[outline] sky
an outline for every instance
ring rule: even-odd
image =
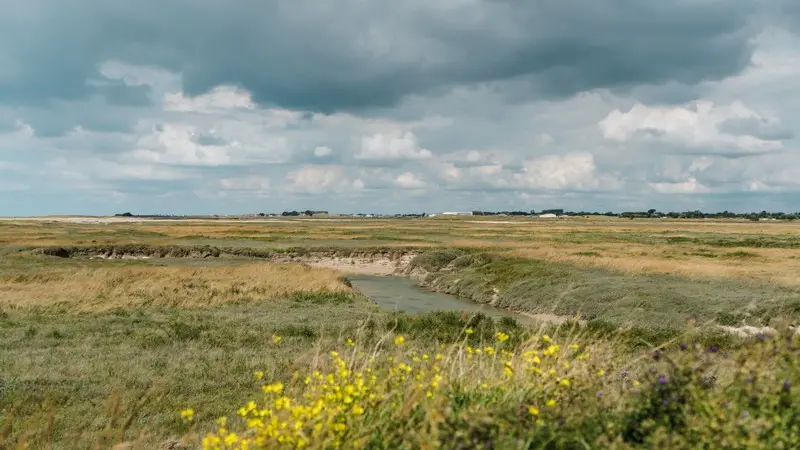
[[[793,0],[659,0],[403,0],[258,0],[0,0],[0,215],[108,214],[231,214],[313,209],[341,212],[401,213],[452,210],[537,210],[553,208],[594,211],[661,210],[800,211],[800,2]]]

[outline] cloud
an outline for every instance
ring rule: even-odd
[[[326,146],[317,146],[314,150],[314,156],[320,158],[322,158],[328,156],[332,154],[332,149]]]
[[[289,190],[296,193],[311,194],[316,194],[344,192],[363,189],[364,185],[363,181],[359,179],[350,180],[346,178],[344,169],[339,166],[324,166],[306,165],[300,169],[287,174],[286,179],[289,183]]]
[[[751,50],[750,40],[758,30],[753,21],[759,6],[753,2],[689,2],[677,0],[633,3],[626,0],[609,0],[591,4],[578,0],[551,2],[468,1],[450,0],[434,3],[417,0],[402,2],[345,0],[332,4],[316,0],[287,4],[274,0],[253,3],[249,1],[176,0],[168,4],[149,1],[117,0],[98,6],[95,1],[81,0],[67,4],[33,0],[5,5],[0,27],[6,38],[0,40],[0,60],[4,69],[0,81],[0,97],[16,103],[55,98],[76,100],[95,91],[86,81],[98,65],[109,59],[165,68],[183,74],[188,96],[205,93],[220,85],[235,84],[253,93],[254,102],[301,110],[330,111],[393,105],[406,96],[475,83],[489,83],[516,78],[526,79],[528,95],[553,98],[602,87],[624,88],[639,84],[677,80],[689,84],[736,74],[746,63]]]
[[[406,172],[397,176],[394,181],[395,185],[403,189],[420,189],[425,187],[426,183],[421,179],[419,175],[410,172]]]
[[[331,5],[309,0],[294,3],[196,0],[161,3],[75,0],[67,6],[34,0],[6,4],[0,19],[0,169],[4,186],[26,186],[20,195],[0,196],[0,213],[113,213],[122,210],[176,213],[214,213],[311,208],[369,212],[549,208],[612,210],[656,207],[666,209],[797,208],[800,126],[795,117],[800,98],[800,33],[793,3],[695,1],[631,2],[627,0],[531,2],[445,0],[371,3],[347,0]]]
[[[360,152],[355,155],[355,159],[374,162],[392,162],[402,160],[414,160],[427,159],[433,156],[429,150],[422,148],[418,145],[416,136],[412,132],[393,131],[386,133],[379,133],[369,136],[364,136],[361,141],[361,147]]]
[[[537,190],[586,190],[595,189],[599,190],[616,188],[618,181],[611,176],[598,173],[592,153],[581,152],[563,155],[551,155],[524,162],[522,173],[513,176],[522,188]]]
[[[95,160],[89,160],[69,161],[64,158],[57,158],[46,163],[49,172],[56,174],[64,178],[85,182],[84,188],[93,188],[99,185],[93,182],[126,180],[143,181],[171,181],[187,179],[193,177],[189,173],[173,168],[150,164],[142,164],[120,163],[111,161]]]
[[[167,111],[196,112],[212,112],[220,110],[235,109],[253,109],[254,105],[252,101],[250,93],[232,86],[217,86],[207,93],[199,95],[195,97],[186,97],[182,91],[165,95],[164,100],[164,106]]]
[[[685,181],[670,183],[663,182],[657,183],[650,183],[650,185],[656,192],[664,194],[681,194],[704,193],[710,191],[707,187],[700,183],[694,178],[690,178]]]
[[[600,122],[599,126],[605,139],[622,143],[633,140],[671,144],[680,151],[689,151],[704,154],[717,154],[731,157],[761,154],[783,150],[783,140],[791,137],[791,133],[784,132],[776,120],[762,117],[738,101],[726,106],[717,106],[711,101],[697,101],[685,106],[667,107],[652,107],[637,103],[627,113],[616,109]]]
[[[271,180],[267,177],[262,175],[249,175],[244,177],[232,178],[220,178],[218,185],[222,192],[217,191],[216,194],[222,194],[225,198],[229,194],[233,194],[239,196],[243,195],[249,197],[270,197],[275,191],[271,184]]]

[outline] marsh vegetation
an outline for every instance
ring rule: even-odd
[[[231,448],[259,435],[266,447],[305,445],[314,448],[587,448],[710,448],[722,443],[729,448],[794,448],[799,444],[796,387],[800,381],[798,339],[792,333],[800,315],[800,250],[793,224],[684,221],[573,220],[545,223],[519,219],[502,224],[470,219],[289,221],[238,223],[144,221],[104,224],[34,221],[0,221],[0,448],[109,448],[124,441],[129,448],[195,447],[229,441]],[[413,277],[426,288],[535,317],[556,316],[561,320],[529,323],[456,311],[413,314],[380,309],[345,278],[367,263],[386,260],[397,274]],[[719,328],[770,325],[769,332],[742,339]],[[281,426],[293,413],[302,420],[296,431],[273,433],[271,417]],[[358,392],[357,396],[329,396],[336,388]],[[216,419],[228,416],[222,430]]]

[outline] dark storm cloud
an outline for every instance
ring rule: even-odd
[[[0,0],[0,103],[31,103],[56,98],[82,98],[92,91],[85,80],[96,75],[99,63],[112,58],[136,64],[152,64],[184,73],[186,91],[194,95],[226,82],[250,89],[258,103],[325,112],[392,105],[407,94],[422,93],[466,83],[487,83],[511,79],[525,80],[521,97],[556,97],[598,87],[623,88],[642,83],[660,83],[672,80],[687,84],[740,72],[750,54],[748,40],[757,31],[748,24],[756,1],[675,0],[651,1],[629,0],[494,1],[410,0],[404,2],[345,0],[248,1],[176,0],[164,3],[153,0],[81,0],[58,2],[43,0]],[[135,95],[118,99],[142,100]]]

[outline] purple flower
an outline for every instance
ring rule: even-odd
[[[667,379],[665,375],[660,375],[658,378],[658,383],[662,385],[664,385],[667,383]]]
[[[627,378],[628,375],[628,371],[626,370],[622,370],[619,375],[620,375],[621,378]]]
[[[712,345],[709,349],[710,352],[713,353],[717,353],[719,350],[719,346],[717,345]]]
[[[598,391],[597,394],[597,398],[600,399],[602,398],[603,394],[603,392],[602,391]]]
[[[685,343],[681,343],[680,346],[681,351],[686,351],[688,349],[688,345]]]
[[[783,387],[783,390],[788,391],[791,389],[791,383],[789,380],[785,380],[782,387]]]

